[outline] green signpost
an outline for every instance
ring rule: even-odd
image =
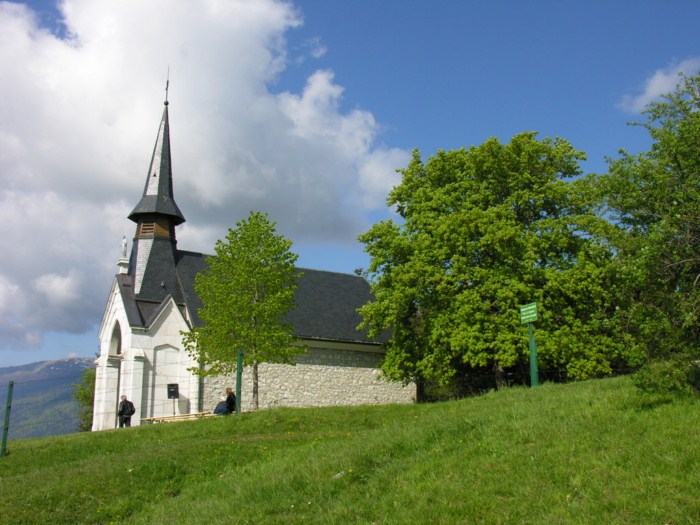
[[[530,361],[531,387],[539,386],[538,372],[537,355],[536,344],[533,331],[533,322],[537,321],[537,303],[533,302],[520,307],[520,318],[521,324],[528,324],[529,339]]]

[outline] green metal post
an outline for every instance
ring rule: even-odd
[[[3,457],[7,455],[7,442],[9,430],[9,424],[11,408],[12,396],[14,382],[10,381],[8,386],[8,390],[6,407],[3,430],[2,442],[2,446],[0,450],[0,457]]]
[[[242,382],[243,356],[243,351],[239,350],[237,356],[237,368],[236,397],[236,414],[239,415],[240,413],[241,400]]]
[[[539,386],[538,371],[537,357],[537,353],[536,344],[533,331],[533,322],[528,322],[529,334],[530,362],[531,387]]]

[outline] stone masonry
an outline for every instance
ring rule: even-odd
[[[382,354],[376,351],[350,350],[313,346],[304,354],[296,358],[296,365],[259,364],[259,408],[290,407],[309,407],[396,403],[415,403],[416,393],[415,385],[390,382],[381,377],[381,372],[378,366]],[[235,375],[231,377],[207,377],[204,381],[202,410],[212,410],[229,386],[235,389]],[[248,367],[243,370],[241,409],[246,412],[252,409],[252,372]]]

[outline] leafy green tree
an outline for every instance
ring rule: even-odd
[[[203,325],[183,334],[186,347],[202,366],[196,371],[202,375],[227,375],[235,372],[238,351],[244,351],[244,366],[251,366],[253,375],[253,406],[258,409],[258,363],[292,363],[291,359],[305,351],[294,335],[292,326],[284,321],[284,317],[293,307],[297,279],[300,275],[293,266],[298,256],[290,252],[292,242],[275,233],[275,223],[270,222],[266,214],[251,212],[246,220],[238,222],[235,229],[229,229],[226,239],[217,241],[215,248],[216,256],[207,258],[208,268],[195,277],[195,289],[204,307],[198,311]]]
[[[78,402],[79,408],[79,426],[78,430],[82,432],[92,430],[95,386],[96,370],[94,367],[88,367],[83,372],[80,382],[74,385],[74,399]]]
[[[651,360],[673,359],[686,370],[691,370],[693,361],[700,358],[700,76],[682,77],[675,91],[658,102],[651,103],[646,110],[647,121],[641,124],[649,133],[653,142],[649,151],[636,155],[621,150],[619,159],[610,161],[608,174],[594,179],[604,204],[603,213],[610,217],[616,228],[610,238],[618,253],[619,272],[627,282],[622,298],[624,303],[619,312],[619,323],[628,347],[639,346]],[[655,374],[648,370],[641,375],[651,384],[655,375],[665,376],[662,383],[667,384],[670,376],[667,365],[656,364],[652,369],[663,371]],[[676,369],[673,377],[685,377]],[[682,389],[679,384],[672,389]]]
[[[440,151],[424,164],[416,151],[399,184],[391,193],[387,203],[395,208],[403,222],[382,221],[360,237],[371,257],[369,272],[375,299],[360,310],[372,336],[389,327],[392,331],[383,368],[389,378],[405,380],[428,380],[445,384],[463,368],[492,369],[498,377],[507,369],[526,370],[528,365],[528,330],[519,323],[519,306],[536,300],[541,314],[536,326],[540,364],[574,379],[608,374],[625,361],[608,322],[614,309],[617,278],[611,269],[612,251],[599,238],[607,223],[592,213],[583,186],[566,180],[581,174],[578,162],[585,157],[565,140],[537,139],[536,133],[522,133],[504,145],[493,137],[480,146],[448,152]]]

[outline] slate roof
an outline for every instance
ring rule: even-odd
[[[138,292],[139,299],[160,303],[169,295],[173,296],[177,304],[185,303],[176,269],[177,251],[173,242],[169,238],[157,238],[149,239],[151,245],[148,255],[148,261],[143,267],[142,283]],[[138,253],[141,248],[141,243],[135,243],[133,247],[130,262],[130,269],[135,268]]]
[[[368,283],[363,277],[333,272],[308,269],[298,269],[302,274],[298,280],[295,298],[296,305],[289,313],[287,319],[295,328],[296,335],[300,337],[350,341],[368,341],[366,332],[357,331],[357,326],[363,321],[357,309],[372,299]]]
[[[289,313],[286,320],[293,325],[295,335],[301,338],[334,341],[380,344],[384,337],[373,340],[368,337],[366,331],[360,331],[356,329],[363,319],[356,310],[372,299],[368,282],[360,276],[327,271],[297,268],[303,274],[297,281],[297,288],[295,298],[296,305]],[[207,267],[206,260],[208,256],[201,253],[178,250],[176,263],[178,282],[181,288],[178,296],[184,298],[184,304],[179,305],[188,309],[196,326],[201,326],[198,310],[203,306],[194,289],[194,280],[196,275]],[[119,274],[117,278],[131,326],[148,326],[163,303],[150,300],[143,300],[135,296],[131,284],[131,275]],[[165,300],[171,297],[175,298],[173,294],[168,294]]]
[[[166,101],[147,177],[142,198],[127,218],[137,223],[139,216],[152,214],[165,215],[169,217],[176,226],[186,221],[184,216],[178,207],[174,199],[172,179],[172,172],[169,127],[168,102]]]

